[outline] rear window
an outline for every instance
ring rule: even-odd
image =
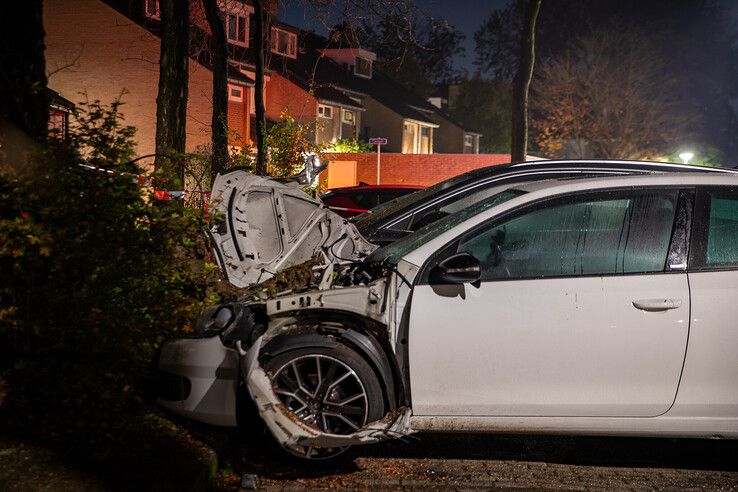
[[[705,263],[709,266],[738,266],[738,195],[735,191],[727,192],[718,192],[710,193],[710,208]]]

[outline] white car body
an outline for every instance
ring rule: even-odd
[[[185,378],[209,374],[211,392],[193,389],[183,401],[161,401],[165,406],[196,419],[223,425],[235,424],[235,398],[225,394],[235,390],[238,379],[245,381],[264,421],[285,446],[305,445],[328,446],[366,443],[419,431],[507,432],[738,438],[738,265],[705,266],[695,255],[706,249],[705,198],[708,189],[730,190],[738,194],[738,175],[694,173],[615,177],[539,183],[517,187],[526,193],[480,211],[457,223],[446,222],[381,249],[368,259],[394,248],[393,268],[385,275],[357,285],[337,286],[330,282],[332,271],[324,272],[320,288],[280,296],[247,306],[260,311],[264,325],[257,340],[225,348],[217,337],[169,343],[164,349],[162,369]],[[469,231],[550,206],[549,201],[584,195],[636,196],[640,190],[674,190],[674,226],[668,239],[668,261],[660,271],[607,274],[577,273],[537,278],[505,278],[466,283],[438,283],[427,275]],[[395,407],[401,409],[379,430],[375,422],[346,437],[321,432],[284,414],[259,362],[264,345],[292,334],[293,321],[309,314],[314,319],[336,314],[380,328],[368,334],[386,341],[386,358],[397,367]],[[633,240],[648,245],[657,231],[630,231],[630,224],[623,252]],[[206,364],[191,364],[196,344],[219,355]],[[218,368],[242,367],[240,376],[232,374],[226,385],[216,383]],[[730,227],[738,227],[738,208],[728,218]]]
[[[222,273],[231,284],[241,288],[271,279],[280,270],[305,262],[318,255],[327,264],[346,257],[359,258],[371,253],[376,247],[365,240],[347,220],[325,207],[319,199],[308,197],[299,181],[279,182],[269,178],[238,170],[216,176],[212,192],[212,211],[222,219],[210,232],[215,247],[216,257]]]

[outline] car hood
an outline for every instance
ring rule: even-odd
[[[303,263],[318,255],[324,264],[361,259],[377,248],[362,237],[353,224],[326,208],[319,199],[310,197],[304,192],[300,183],[292,181],[280,181],[239,170],[216,176],[212,191],[211,208],[215,214],[216,221],[210,232],[217,261],[226,279],[236,287],[244,287],[267,280],[285,268]]]

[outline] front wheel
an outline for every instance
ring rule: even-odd
[[[272,385],[277,396],[287,409],[300,419],[323,432],[344,435],[351,434],[370,422],[380,419],[384,414],[384,401],[382,388],[375,373],[364,359],[348,347],[338,345],[333,348],[320,347],[297,349],[278,355],[267,362],[264,367],[272,376]],[[312,460],[330,459],[342,453],[349,447],[333,448],[322,448],[311,446],[297,446],[284,448],[290,453],[300,458]]]

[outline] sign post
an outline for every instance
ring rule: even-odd
[[[381,161],[381,146],[387,144],[388,140],[387,138],[379,137],[369,138],[369,144],[377,146],[377,166],[376,175],[377,173],[376,184],[379,185],[380,183]]]

